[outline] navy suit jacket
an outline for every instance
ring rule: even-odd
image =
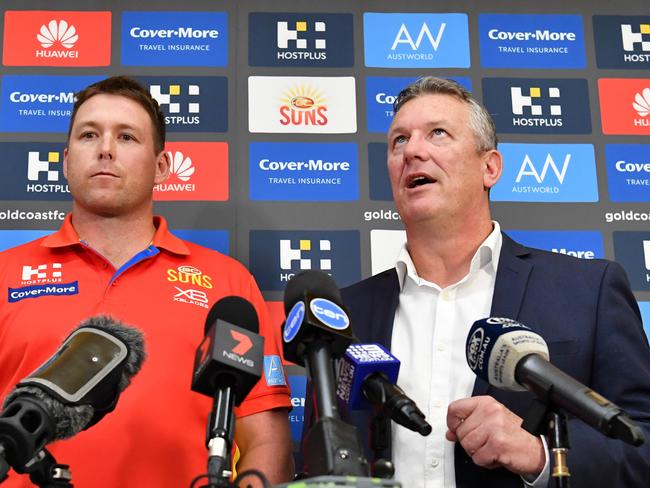
[[[571,448],[568,457],[572,488],[615,487],[650,487],[650,350],[641,323],[639,310],[624,272],[617,263],[604,260],[584,260],[524,247],[504,235],[490,315],[516,319],[539,333],[548,343],[552,363],[622,408],[644,428],[648,442],[639,448],[608,438],[575,418],[569,420]],[[377,342],[390,349],[394,316],[399,300],[399,285],[396,270],[392,268],[342,290],[343,301],[349,309],[354,332],[361,342]],[[458,488],[481,487],[523,487],[520,477],[502,469],[488,470],[475,465],[458,443],[455,449],[456,482]],[[472,395],[490,395],[523,418],[534,398],[527,392],[509,392],[498,390],[477,377]],[[365,438],[368,422],[368,414],[352,412],[350,418]],[[431,435],[444,435],[438,431]]]

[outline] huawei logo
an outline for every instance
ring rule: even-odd
[[[60,42],[62,46],[68,49],[72,48],[77,41],[79,36],[76,33],[76,28],[72,25],[70,25],[64,20],[57,21],[52,19],[47,25],[42,25],[39,34],[37,34],[37,39],[43,48],[49,48],[57,42]]]
[[[636,93],[635,100],[632,105],[639,115],[640,116],[644,117],[650,114],[650,88],[646,88],[640,93]]]
[[[172,153],[171,150],[168,154],[171,162],[170,172],[174,175],[180,180],[185,182],[188,181],[195,171],[195,167],[193,166],[191,158],[184,156],[182,152],[178,151]]]

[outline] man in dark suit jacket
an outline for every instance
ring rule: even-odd
[[[502,157],[496,149],[496,133],[491,117],[464,88],[451,81],[429,77],[418,80],[401,92],[395,103],[395,116],[388,135],[388,170],[395,202],[406,229],[407,241],[401,256],[401,270],[391,269],[343,290],[343,298],[350,311],[355,334],[363,342],[378,342],[395,351],[395,331],[409,329],[417,344],[419,327],[462,327],[458,320],[437,319],[437,311],[421,320],[429,300],[457,300],[445,290],[474,286],[455,310],[464,313],[479,290],[475,314],[508,317],[528,325],[548,341],[552,363],[623,408],[650,434],[650,351],[641,324],[640,313],[621,266],[605,260],[586,261],[523,247],[499,232],[498,224],[491,220],[488,192],[502,174]],[[420,453],[412,461],[403,455],[396,471],[408,479],[408,486],[523,487],[525,479],[536,487],[547,485],[550,462],[544,440],[521,429],[521,421],[533,399],[531,394],[499,391],[478,378],[472,388],[465,375],[467,398],[451,398],[447,407],[446,433],[434,427],[433,436],[444,436],[453,443],[453,464],[445,453],[447,466],[456,467],[440,477],[440,461],[424,461]],[[568,421],[572,448],[568,460],[573,487],[650,487],[650,442],[639,449],[608,438],[576,419]],[[420,358],[409,357],[411,375],[415,370],[419,378],[411,385],[427,393],[420,385],[441,372],[418,370]],[[354,414],[355,423],[364,433],[367,429],[367,417]],[[457,343],[451,378],[460,367]],[[425,463],[422,479],[408,472]],[[407,448],[402,437],[393,451]],[[405,342],[401,334],[398,343],[403,349]]]

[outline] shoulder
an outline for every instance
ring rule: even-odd
[[[399,289],[399,284],[396,269],[391,268],[351,285],[341,289],[342,298],[344,302],[354,302],[365,299],[370,299],[379,294],[389,295],[394,291]]]
[[[189,241],[183,240],[190,253],[186,259],[194,264],[200,265],[208,269],[216,271],[220,273],[227,273],[249,278],[251,278],[251,274],[244,265],[234,258],[209,248],[193,243]]]

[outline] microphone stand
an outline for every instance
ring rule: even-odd
[[[71,472],[68,465],[59,464],[50,452],[43,448],[35,457],[33,462],[31,461],[25,467],[26,472],[28,473],[31,481],[41,488],[55,488],[59,487],[72,488],[71,477]]]
[[[215,393],[213,401],[213,408],[210,415],[206,437],[206,443],[209,451],[208,464],[208,485],[201,488],[221,488],[231,486],[229,479],[232,473],[231,468],[231,450],[232,446],[235,420],[233,409],[235,398],[234,388],[219,388]]]
[[[370,447],[373,452],[374,459],[371,465],[371,475],[378,478],[389,479],[394,476],[394,467],[393,463],[385,458],[385,452],[389,446],[391,431],[391,425],[390,420],[387,416],[383,414],[380,408],[375,408],[370,421],[369,437]]]
[[[522,424],[522,428],[532,434],[537,436],[545,434],[547,437],[551,453],[553,457],[553,467],[551,476],[555,481],[556,488],[570,488],[570,471],[567,464],[567,454],[570,447],[569,437],[567,425],[567,414],[561,409],[555,409],[548,404],[536,398],[526,415]]]

